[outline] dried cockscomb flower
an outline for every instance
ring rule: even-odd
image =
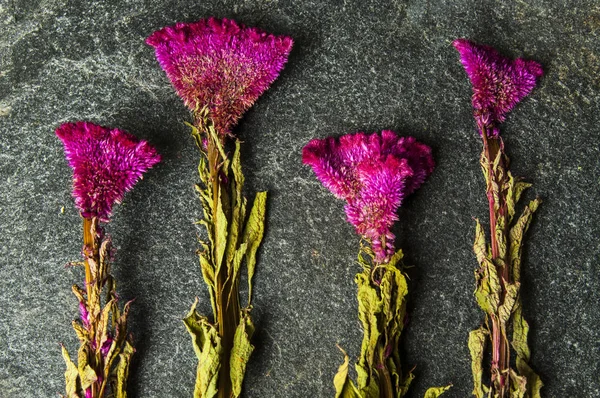
[[[64,123],[56,130],[56,134],[64,144],[65,154],[70,166],[73,170],[73,194],[75,202],[83,217],[90,219],[96,217],[102,221],[108,221],[113,205],[121,201],[125,192],[131,189],[144,172],[160,161],[160,157],[152,146],[148,142],[141,140],[121,130],[103,127],[90,122]]]
[[[234,20],[209,18],[193,23],[181,23],[156,31],[145,42],[155,48],[156,57],[178,93],[188,107],[195,112],[207,107],[216,131],[221,134],[228,134],[242,116],[277,77],[287,60],[293,42],[290,37],[267,34],[258,29],[238,25]]]
[[[452,43],[460,54],[461,61],[473,86],[472,104],[474,109],[474,115],[480,130],[486,129],[489,135],[498,135],[497,124],[504,121],[506,116],[514,106],[530,93],[536,84],[536,80],[543,75],[543,70],[540,64],[534,61],[519,58],[514,60],[503,56],[494,48],[483,45],[478,45],[466,39],[457,39]]]
[[[411,137],[398,137],[393,131],[385,130],[378,134],[366,135],[362,132],[343,136],[338,139],[332,138],[311,140],[303,149],[303,162],[311,166],[320,181],[336,196],[347,201],[345,208],[348,220],[364,238],[371,242],[378,261],[385,261],[394,251],[393,242],[394,236],[389,229],[398,218],[396,213],[404,198],[418,188],[433,170],[434,164],[430,148]]]
[[[475,273],[477,285],[475,293],[479,306],[486,314],[486,323],[470,333],[468,346],[471,352],[474,386],[473,395],[478,398],[490,396],[501,398],[516,396],[539,397],[542,381],[529,365],[530,355],[527,340],[528,325],[523,316],[519,290],[521,286],[520,273],[523,238],[534,213],[542,201],[538,198],[530,202],[520,216],[516,217],[516,205],[525,189],[532,185],[514,177],[509,169],[509,162],[499,130],[499,125],[514,106],[530,93],[543,73],[542,67],[537,62],[520,59],[512,60],[502,56],[493,48],[476,44],[464,39],[458,39],[452,43],[460,54],[461,61],[473,85],[472,103],[483,146],[480,161],[486,182],[486,194],[488,201],[490,228],[488,245],[482,225],[477,221],[474,249],[479,266]],[[491,347],[489,377],[482,376],[485,368],[482,363],[488,340]],[[511,345],[517,358],[511,358]],[[482,383],[486,378],[490,381],[489,387]],[[509,344],[509,333],[512,329],[512,342]],[[510,366],[516,362],[516,369]]]

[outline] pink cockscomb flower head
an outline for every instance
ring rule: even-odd
[[[145,42],[154,47],[157,59],[186,105],[195,112],[207,107],[216,131],[221,134],[228,134],[242,116],[277,77],[286,62],[293,43],[291,37],[270,35],[255,28],[246,27],[232,20],[209,18],[193,23],[181,23],[155,31]]]
[[[98,217],[102,221],[107,222],[114,204],[121,202],[126,191],[131,189],[144,172],[160,161],[160,157],[152,146],[148,142],[141,140],[121,130],[103,127],[90,122],[63,123],[56,131],[56,135],[63,141],[66,158],[73,171],[73,194],[75,202],[83,217],[88,218]]]
[[[398,137],[393,131],[385,130],[378,134],[366,135],[362,132],[346,135],[339,138],[314,139],[303,148],[303,163],[311,166],[319,180],[337,197],[347,201],[345,209],[348,221],[353,225],[358,233],[371,242],[377,261],[382,262],[387,260],[394,251],[393,243],[394,237],[390,230],[393,224],[398,218],[396,214],[405,197],[415,191],[433,170],[434,164],[430,148],[411,137]]]
[[[474,109],[474,115],[480,130],[485,128],[489,135],[498,135],[497,124],[503,122],[510,110],[532,91],[537,81],[543,74],[543,70],[540,64],[534,61],[519,58],[514,60],[503,56],[495,49],[489,46],[479,45],[465,39],[457,39],[452,43],[460,55],[461,61],[472,84],[473,88],[472,104]]]

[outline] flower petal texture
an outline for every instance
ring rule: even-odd
[[[461,61],[472,84],[473,90],[472,103],[474,110],[474,115],[480,129],[485,128],[491,131],[493,135],[497,134],[496,126],[505,120],[506,116],[514,107],[518,103],[532,91],[537,81],[543,74],[542,66],[535,61],[518,58],[514,60],[503,56],[495,49],[489,46],[479,45],[465,39],[457,39],[452,43],[460,55]]]
[[[417,141],[412,137],[399,137],[391,130],[385,130],[379,133],[367,135],[361,132],[336,138],[314,139],[303,148],[303,163],[311,166],[319,180],[337,197],[347,201],[345,208],[347,219],[363,237],[371,242],[378,261],[385,261],[394,251],[393,242],[394,236],[389,229],[398,218],[396,213],[406,196],[415,191],[433,171],[434,163],[430,147]]]
[[[291,37],[270,35],[256,28],[246,27],[232,20],[209,18],[193,23],[181,23],[155,31],[145,42],[154,47],[157,59],[171,81],[178,94],[192,111],[199,111],[206,106],[209,110],[216,131],[222,134],[228,134],[242,116],[277,77],[286,62],[293,43]]]
[[[103,127],[90,122],[64,123],[56,130],[56,134],[63,143],[66,157],[70,166],[73,170],[73,194],[75,202],[83,217],[90,218],[97,217],[102,221],[107,222],[111,213],[113,204],[121,202],[126,191],[131,189],[144,172],[160,161],[160,156],[148,142],[141,140],[121,130]]]

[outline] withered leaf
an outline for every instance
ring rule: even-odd
[[[483,370],[482,365],[487,332],[483,327],[470,332],[469,337],[468,345],[471,357],[471,365],[474,385],[473,394],[476,398],[484,398],[484,385],[482,384]]]
[[[235,332],[233,345],[230,360],[230,377],[232,384],[233,396],[237,398],[241,395],[243,381],[247,364],[254,349],[254,347],[250,341],[254,331],[254,326],[248,312],[244,311],[239,324]]]

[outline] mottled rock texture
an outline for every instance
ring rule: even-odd
[[[297,41],[288,64],[273,86],[248,113],[235,131],[244,141],[243,161],[249,193],[269,189],[268,227],[255,280],[256,351],[250,363],[244,393],[246,397],[332,397],[332,376],[342,360],[336,342],[356,358],[360,342],[354,283],[358,238],[344,218],[343,203],[329,194],[301,162],[301,147],[312,138],[389,128],[415,137],[433,147],[438,167],[425,185],[405,203],[396,233],[411,265],[410,322],[402,343],[407,366],[416,365],[416,378],[410,397],[420,397],[429,385],[455,384],[445,397],[469,397],[471,386],[467,334],[483,320],[473,298],[475,259],[471,249],[475,216],[485,220],[487,205],[478,160],[480,144],[471,115],[470,84],[450,41],[460,36],[495,46],[506,55],[530,57],[542,63],[547,74],[532,94],[512,112],[502,130],[515,173],[534,183],[531,193],[545,198],[528,235],[525,253],[523,296],[526,316],[531,324],[532,365],[544,379],[543,397],[600,397],[600,280],[599,273],[600,133],[600,7],[596,1],[518,1],[462,0],[449,2],[361,0],[357,1],[131,1],[0,0],[0,381],[0,397],[55,397],[63,388],[64,367],[58,342],[75,351],[76,339],[69,322],[77,316],[77,303],[69,287],[83,278],[81,269],[64,267],[65,262],[77,259],[81,248],[81,223],[70,195],[70,172],[54,130],[62,122],[82,119],[122,128],[155,144],[164,158],[115,210],[109,230],[118,249],[114,270],[123,298],[137,298],[130,317],[137,350],[131,376],[130,397],[191,397],[197,360],[181,320],[197,295],[204,313],[210,310],[195,254],[200,207],[193,190],[198,154],[186,126],[191,116],[170,86],[144,39],[155,30],[178,21],[192,21],[212,15],[232,18],[274,33],[290,35]]]

